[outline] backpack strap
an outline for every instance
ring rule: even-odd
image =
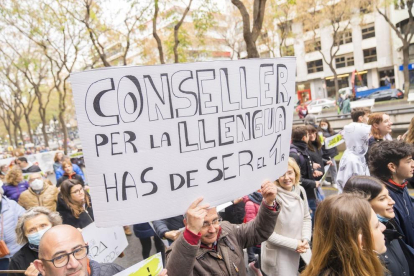
[[[296,147],[291,147],[290,149],[290,153],[294,153],[298,155],[300,160],[300,163],[303,164],[304,164],[305,160],[304,156],[298,151]],[[299,163],[298,165],[300,165]]]

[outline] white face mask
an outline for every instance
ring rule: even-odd
[[[326,126],[321,126],[321,129],[326,130],[329,128]]]
[[[43,180],[37,179],[33,180],[30,184],[30,187],[34,190],[38,191],[43,189]]]

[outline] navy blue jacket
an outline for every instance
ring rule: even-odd
[[[149,223],[140,223],[142,224],[137,224],[133,225],[133,230],[136,237],[142,239],[151,237],[155,235],[155,233]]]
[[[406,244],[413,248],[414,248],[414,207],[409,194],[407,187],[401,188],[389,182],[385,182],[387,188],[391,197],[395,202],[394,208],[395,216],[395,220],[399,226],[403,233],[401,233],[405,236],[404,240]]]

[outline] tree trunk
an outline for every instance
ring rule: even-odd
[[[185,18],[189,11],[192,3],[192,0],[190,0],[188,5],[185,10],[181,19],[174,27],[174,45],[173,49],[174,55],[174,61],[175,63],[179,63],[178,48],[178,46],[180,42],[178,38],[178,32],[180,28],[183,23]]]
[[[29,136],[30,142],[33,143],[34,143],[32,131],[31,126],[29,115],[30,114],[25,114],[25,120],[27,125],[27,129]]]
[[[339,95],[339,89],[338,76],[336,72],[336,69],[334,72],[334,77],[335,93],[335,99],[338,99]]]
[[[21,140],[24,146],[25,142],[24,144],[24,138],[21,126],[19,125],[21,124],[18,124],[19,134]]]
[[[248,35],[244,35],[244,38],[246,42],[246,47],[248,55],[248,58],[259,58],[260,56],[256,46],[255,41],[254,43],[251,37],[252,35],[250,34]],[[246,38],[249,37],[251,38]]]
[[[158,14],[159,9],[158,6],[158,0],[155,0],[155,8],[153,20],[153,36],[155,39],[157,43],[157,46],[159,54],[161,64],[165,64],[164,56],[163,51],[161,39],[158,36],[156,27]]]
[[[407,42],[403,47],[403,65],[404,83],[404,99],[407,99],[408,97],[410,85],[409,68],[408,70],[409,60],[409,45]]]
[[[58,117],[59,117],[59,121],[61,126],[61,129],[63,133],[63,145],[65,156],[68,152],[67,144],[68,136],[68,135],[66,123],[64,117],[64,111],[60,111]]]
[[[46,110],[43,108],[39,107],[39,114],[41,118],[42,124],[42,132],[44,140],[45,147],[49,147],[48,139],[48,135],[46,129],[47,122],[46,119]],[[39,104],[40,106],[40,101]]]
[[[18,148],[18,137],[17,132],[17,128],[14,124],[13,131],[13,135],[15,143],[14,146],[16,148]]]

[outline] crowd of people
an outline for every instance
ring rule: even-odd
[[[247,275],[248,269],[257,276],[266,275],[282,276],[299,275],[311,276],[374,275],[414,275],[414,201],[406,188],[413,183],[414,160],[414,117],[406,134],[393,139],[390,117],[384,113],[372,113],[367,109],[356,109],[351,112],[352,122],[336,133],[326,119],[318,121],[310,114],[305,119],[305,125],[293,126],[287,169],[278,179],[266,180],[250,194],[233,201],[233,205],[220,212],[199,198],[192,203],[184,215],[141,224],[133,225],[133,231],[142,244],[142,258],[148,258],[154,242],[157,252],[161,252],[166,269],[158,275]],[[3,185],[0,189],[1,223],[0,258],[0,270],[10,270],[9,276],[23,275],[16,272],[22,270],[24,275],[114,275],[124,269],[116,264],[100,264],[88,258],[89,249],[79,232],[94,221],[93,207],[86,178],[81,168],[60,151],[55,154],[53,167],[57,185],[53,184],[36,164],[30,163],[25,156],[16,157],[12,163],[0,166],[0,174]],[[341,133],[347,147],[336,166],[337,147],[326,148],[325,140]],[[338,194],[325,198],[321,186],[330,184],[338,189]],[[331,183],[327,182],[325,175],[329,175]],[[169,246],[165,246],[163,240],[168,241]]]

